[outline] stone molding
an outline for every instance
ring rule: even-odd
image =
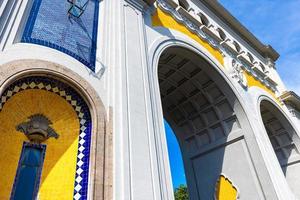
[[[240,64],[236,59],[232,59],[232,78],[236,79],[241,86],[245,88],[247,88],[247,79],[245,75],[244,74],[242,65],[240,65]]]
[[[296,109],[300,110],[300,98],[295,92],[291,91],[287,91],[283,93],[280,97],[280,98],[284,103],[288,104],[292,104]]]
[[[272,78],[265,74],[268,72],[262,70],[261,68],[257,67],[258,64],[263,66],[264,70],[271,67],[275,64],[268,61],[268,67],[257,60],[253,60],[254,56],[249,52],[242,51],[240,48],[241,45],[236,41],[230,39],[223,35],[224,32],[221,27],[215,27],[208,22],[204,23],[201,16],[206,18],[204,14],[200,12],[196,13],[193,9],[186,10],[180,6],[173,0],[157,0],[157,5],[164,11],[168,13],[177,21],[185,26],[199,37],[210,44],[214,48],[220,51],[224,57],[228,57],[235,60],[242,68],[245,72],[246,71],[263,84],[274,92],[277,91],[276,85],[277,86],[276,82],[272,80]],[[240,82],[239,78],[235,79]]]
[[[142,0],[125,0],[127,3],[133,6],[137,9],[142,12],[147,5],[147,2],[146,2]]]

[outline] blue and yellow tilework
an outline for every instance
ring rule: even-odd
[[[57,140],[53,138],[48,139],[45,143],[47,147],[42,173],[38,197],[41,200],[54,200],[87,199],[87,194],[89,167],[89,163],[91,132],[91,119],[88,107],[81,97],[72,88],[61,82],[56,80],[44,77],[30,77],[19,80],[12,85],[3,93],[0,99],[0,140],[1,144],[0,157],[0,199],[9,199],[11,193],[22,148],[23,142],[29,140],[20,132],[16,131],[16,125],[25,121],[29,116],[39,113],[48,117],[53,122],[52,127],[60,136]]]

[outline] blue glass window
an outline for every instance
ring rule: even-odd
[[[32,43],[41,45],[56,49],[65,53],[75,58],[84,64],[92,70],[95,68],[96,48],[97,32],[99,4],[98,0],[89,0],[85,8],[85,10],[80,17],[75,17],[68,13],[71,5],[67,0],[34,0],[34,2],[22,37],[21,42]]]
[[[11,200],[32,200],[36,198],[38,191],[40,180],[41,173],[43,164],[46,147],[45,145],[26,143],[24,143],[17,171],[17,175],[16,175],[12,193]]]

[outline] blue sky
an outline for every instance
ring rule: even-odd
[[[184,170],[182,158],[179,146],[176,138],[171,128],[165,120],[165,129],[166,133],[168,150],[170,163],[172,179],[174,188],[178,187],[181,184],[186,184],[186,180]]]
[[[280,57],[276,63],[277,70],[286,86],[288,90],[293,90],[300,95],[300,61],[297,60],[300,59],[300,0],[220,0],[218,1],[249,30],[261,41],[265,44],[270,44],[280,55]],[[180,150],[175,137],[171,129],[165,121],[165,126],[167,137],[169,157],[170,157],[171,172],[173,181],[173,186],[176,187],[181,184],[185,184],[186,183]]]
[[[270,44],[280,55],[280,57],[276,63],[277,70],[286,86],[288,90],[292,90],[299,94],[300,94],[300,34],[300,0],[220,0],[219,2],[261,41],[265,44]]]

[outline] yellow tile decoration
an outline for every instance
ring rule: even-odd
[[[194,33],[192,32],[186,27],[178,22],[171,16],[165,12],[163,11],[158,7],[156,11],[152,16],[152,25],[155,26],[159,26],[178,31],[186,35],[194,40],[210,52],[210,54],[216,58],[223,67],[224,65],[224,60],[222,55],[221,52],[212,47],[210,44],[202,39]]]
[[[220,175],[219,179],[218,180],[216,185],[215,198],[217,200],[236,200],[238,197],[238,193],[237,189],[230,180],[223,175]]]
[[[273,91],[263,84],[258,80],[254,78],[251,74],[245,71],[244,72],[245,77],[246,75],[248,87],[253,87],[255,86],[260,88],[264,90],[268,93],[272,95],[279,105],[280,105],[280,101],[276,97],[275,92]]]
[[[23,133],[16,131],[15,126],[24,121],[31,115],[40,113],[46,116],[53,122],[52,126],[59,135],[59,139],[50,138],[44,143],[47,145],[43,169],[42,171],[41,182],[39,193],[39,200],[73,200],[76,165],[78,146],[78,138],[80,126],[78,117],[72,106],[63,98],[56,94],[45,90],[33,89],[28,89],[20,92],[14,95],[4,104],[3,108],[0,112],[0,140],[1,144],[0,159],[0,199],[9,199],[11,192],[22,148],[23,141],[28,141]]]
[[[178,31],[186,35],[197,42],[207,50],[211,55],[217,59],[222,66],[224,66],[224,59],[220,51],[214,48],[207,42],[202,39],[196,34],[192,32],[184,25],[178,22],[169,14],[163,11],[161,8],[157,7],[156,11],[152,16],[152,24],[155,28],[155,26],[159,26]],[[244,72],[248,82],[248,87],[256,86],[264,90],[269,93],[278,101],[276,97],[274,92],[259,81],[255,79],[252,75],[247,72]]]

